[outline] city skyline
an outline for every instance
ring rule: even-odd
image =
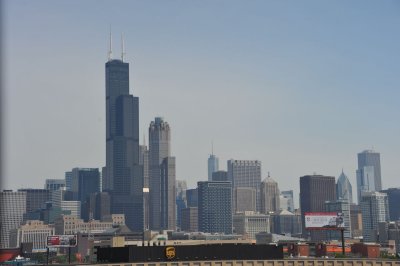
[[[214,141],[216,156],[220,158],[220,168],[226,171],[226,161],[233,158],[240,160],[258,160],[262,162],[262,180],[270,171],[282,190],[293,189],[298,196],[297,180],[301,176],[314,173],[338,177],[343,167],[352,185],[356,186],[357,153],[373,147],[381,154],[383,188],[398,187],[396,164],[398,158],[400,126],[394,122],[400,110],[397,104],[399,79],[393,72],[399,61],[395,48],[400,40],[395,37],[387,44],[368,37],[370,30],[384,40],[388,40],[394,27],[389,21],[399,22],[389,4],[378,6],[385,12],[386,20],[370,22],[366,20],[374,9],[370,2],[364,10],[359,11],[353,3],[341,14],[337,4],[314,4],[310,6],[315,13],[305,10],[297,4],[289,6],[283,3],[257,3],[246,5],[236,2],[228,6],[208,3],[202,10],[196,12],[195,5],[167,6],[176,17],[164,13],[161,9],[166,4],[146,4],[137,2],[129,5],[136,16],[128,20],[122,17],[99,22],[105,5],[128,15],[121,7],[101,3],[97,14],[90,14],[91,21],[86,18],[71,22],[72,17],[63,13],[64,9],[73,9],[76,15],[82,15],[89,10],[90,4],[82,3],[82,11],[75,10],[76,5],[63,2],[56,4],[45,1],[37,3],[5,1],[4,66],[5,71],[4,110],[3,189],[13,189],[43,186],[45,179],[63,178],[64,172],[75,167],[89,167],[100,168],[105,165],[105,144],[104,71],[102,67],[107,58],[108,28],[111,21],[114,38],[114,58],[120,58],[120,32],[124,32],[126,39],[126,60],[132,66],[130,92],[141,98],[140,128],[139,135],[146,133],[148,124],[154,117],[163,116],[174,128],[171,151],[179,162],[176,171],[176,180],[187,180],[188,187],[195,188],[197,181],[207,181],[206,161],[209,154],[209,142]],[[151,21],[139,13],[159,15],[159,20]],[[239,24],[234,18],[237,13],[250,20]],[[361,21],[354,20],[351,16],[355,12],[361,12]],[[40,27],[40,38],[35,38],[31,32]],[[331,8],[326,17],[316,11],[326,11],[327,6]],[[334,19],[339,12],[345,23]],[[218,19],[213,16],[223,11],[227,11]],[[302,21],[306,14],[311,15],[310,21]],[[323,26],[330,30],[332,36],[324,33]],[[389,32],[380,32],[380,27],[386,26]],[[319,21],[322,26],[313,25],[312,19]],[[285,17],[289,22],[278,24]],[[291,24],[296,22],[300,32]],[[210,21],[203,21],[204,14]],[[306,12],[299,15],[295,11]]]

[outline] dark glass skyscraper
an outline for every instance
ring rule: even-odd
[[[114,214],[125,214],[126,224],[131,230],[138,231],[143,231],[143,183],[142,170],[139,164],[139,99],[129,94],[129,64],[121,60],[111,59],[105,65],[106,73],[106,166],[103,170],[103,190],[110,192],[112,200],[111,211]]]
[[[380,153],[376,152],[372,150],[366,150],[358,154],[358,169],[356,170],[357,178],[357,183],[358,201],[360,204],[361,200],[362,192],[367,192],[378,191],[382,190],[381,176]]]

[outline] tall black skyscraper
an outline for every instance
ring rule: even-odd
[[[129,94],[129,64],[121,60],[111,59],[105,64],[106,84],[106,166],[103,170],[103,190],[110,192],[112,201],[111,208],[111,212],[115,214],[125,214],[126,224],[131,230],[138,231],[143,231],[143,176],[141,167],[139,164],[139,98]]]

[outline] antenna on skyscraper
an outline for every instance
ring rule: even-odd
[[[109,44],[108,59],[109,61],[112,60],[112,37],[111,28],[111,24],[110,27],[109,40]]]
[[[212,144],[212,151],[211,155],[215,155],[213,153],[213,140],[211,144]]]
[[[125,50],[124,47],[124,37],[122,32],[121,37],[121,60],[124,61]]]

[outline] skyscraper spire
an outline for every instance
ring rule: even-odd
[[[109,47],[108,56],[108,60],[111,61],[112,59],[112,36],[111,29],[111,25],[110,25],[109,40]]]
[[[213,153],[213,140],[211,144],[212,144],[212,151],[211,155],[215,155]]]
[[[124,60],[125,51],[124,46],[124,37],[122,32],[121,37],[121,59],[123,63]]]

